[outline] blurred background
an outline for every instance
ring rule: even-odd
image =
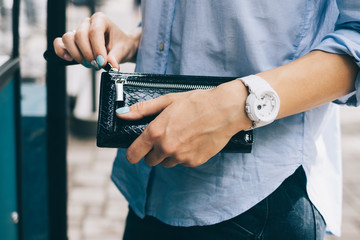
[[[47,66],[42,55],[53,38],[61,33],[75,29],[85,17],[89,17],[94,11],[100,11],[106,14],[125,31],[131,31],[140,21],[139,1],[129,0],[70,0],[66,3],[60,0],[0,0],[0,109],[0,194],[0,239],[12,240],[17,239],[63,239],[66,235],[71,240],[100,239],[104,240],[121,239],[128,207],[126,202],[110,180],[111,167],[117,150],[97,148],[95,142],[100,72],[95,72],[78,65],[57,69]],[[327,240],[334,239],[351,240],[360,239],[360,131],[360,108],[341,107],[344,183],[343,216],[343,234],[341,238],[327,236]],[[130,72],[134,70],[134,64],[121,64],[121,71]],[[66,79],[66,85],[58,81],[62,79]]]

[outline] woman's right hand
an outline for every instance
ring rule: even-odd
[[[54,39],[54,48],[57,55],[63,59],[69,61],[75,60],[88,68],[91,64],[94,68],[98,69],[103,66],[108,62],[115,68],[119,69],[119,63],[129,61],[135,57],[139,44],[141,36],[141,27],[139,27],[130,34],[126,34],[120,29],[107,17],[102,13],[96,13],[89,18],[83,19],[83,21],[75,31],[67,32],[61,37]]]

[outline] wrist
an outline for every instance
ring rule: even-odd
[[[132,45],[131,51],[127,60],[126,61],[130,62],[134,62],[135,64],[136,60],[137,52],[139,47],[142,34],[142,28],[143,27],[139,26],[138,27],[134,29],[134,30],[127,34],[127,36],[129,39]]]
[[[241,130],[245,130],[249,129],[253,126],[253,122],[249,117],[245,109],[246,109],[246,101],[249,95],[248,89],[247,88],[241,80],[239,81],[237,80],[238,84],[239,82],[241,86],[240,94],[241,98],[241,106],[240,106],[242,118],[241,123],[242,121],[241,127],[242,125]]]
[[[142,28],[143,27],[139,26],[137,27],[128,34],[129,38],[131,38],[134,44],[135,49],[137,50],[140,44],[140,40],[142,35]]]
[[[229,126],[232,130],[233,135],[242,130],[248,129],[252,126],[252,122],[248,116],[245,111],[245,106],[248,95],[248,91],[246,87],[240,80],[235,80],[230,82],[222,84],[215,89],[220,90],[221,94],[222,95],[216,98],[219,99],[218,104],[230,106],[228,113]],[[226,101],[226,102],[219,101],[220,99]]]

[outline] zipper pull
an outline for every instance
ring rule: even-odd
[[[116,94],[116,101],[121,102],[125,101],[124,100],[123,88],[124,84],[126,84],[127,77],[125,76],[123,76],[119,79],[115,80]]]
[[[116,79],[115,81],[115,85],[116,93],[115,91],[116,96],[116,98],[115,96],[117,102],[121,102],[124,101],[123,94],[123,85],[126,79],[120,78],[122,79]],[[119,70],[115,68],[108,62],[103,68],[106,71],[111,74],[112,73],[119,72]]]
[[[123,88],[124,82],[121,80],[116,80],[115,84],[116,92],[116,101],[120,102],[124,101],[123,92]]]

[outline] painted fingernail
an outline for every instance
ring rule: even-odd
[[[99,70],[99,67],[96,61],[97,60],[92,60],[90,64],[91,64],[91,65],[94,69]]]
[[[63,54],[65,55],[63,56],[65,60],[70,61],[74,60],[73,59],[70,55],[66,53],[67,54]]]
[[[123,107],[116,109],[116,113],[120,115],[123,114],[128,113],[130,111],[129,107]]]
[[[96,59],[96,61],[99,67],[102,67],[104,65],[105,61],[103,56],[102,55],[98,55]]]
[[[85,60],[83,60],[82,63],[83,66],[87,68],[91,68],[91,65]]]

